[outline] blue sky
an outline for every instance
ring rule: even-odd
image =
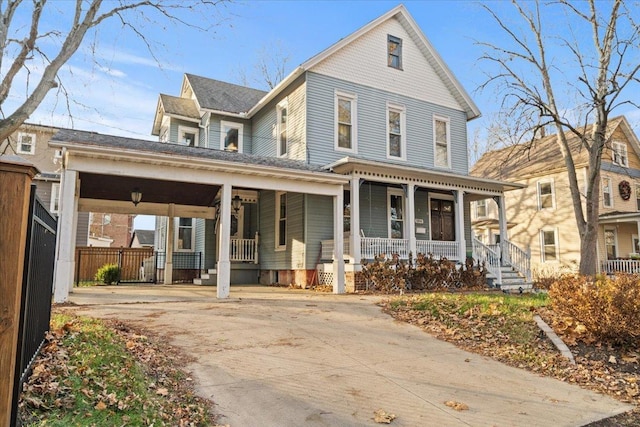
[[[69,120],[64,99],[52,93],[29,121],[43,124],[68,127],[146,139],[155,139],[150,133],[159,92],[177,96],[184,72],[240,83],[237,71],[243,69],[251,71],[259,51],[264,47],[279,43],[290,56],[288,71],[397,5],[396,1],[246,1],[220,6],[217,16],[184,15],[183,19],[201,27],[209,27],[213,21],[219,23],[206,32],[165,23],[160,26],[144,17],[138,21],[138,29],[147,35],[161,68],[140,40],[114,20],[98,29],[97,34],[87,39],[80,50],[62,70],[61,77],[70,96],[73,121]],[[484,81],[483,66],[477,62],[483,51],[474,41],[502,42],[502,36],[495,24],[476,2],[460,1],[406,1],[405,5],[419,26],[481,110],[483,117],[469,123],[469,139],[477,129],[482,131],[498,109],[501,99],[490,91],[479,93],[475,89]],[[544,7],[550,28],[564,28],[568,17],[556,7]],[[505,1],[486,2],[510,23],[515,19],[512,7]],[[57,2],[58,11],[47,17],[46,24],[54,27],[70,15],[63,8],[72,2]],[[627,114],[637,133],[640,129],[640,115],[635,107],[628,106],[619,110],[616,114]],[[640,94],[637,90],[626,94],[638,101]]]

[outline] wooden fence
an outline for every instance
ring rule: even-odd
[[[121,270],[120,281],[124,282],[129,281],[145,281],[141,274],[141,268],[144,260],[154,256],[153,248],[116,248],[94,247],[77,247],[75,257],[76,267],[75,280],[76,284],[82,281],[93,281],[96,273],[99,268],[106,264],[115,264],[120,265]]]

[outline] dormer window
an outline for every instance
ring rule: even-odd
[[[178,143],[181,145],[192,146],[196,146],[198,139],[199,132],[198,128],[194,128],[182,126],[178,126]]]
[[[220,149],[225,151],[242,152],[243,140],[243,124],[223,121],[221,121],[221,144]]]
[[[402,68],[402,40],[399,38],[388,34],[388,41],[387,45],[388,49],[388,66],[394,68],[401,70]]]
[[[620,166],[628,167],[628,161],[627,148],[625,143],[619,142],[612,142],[613,159],[613,163]]]

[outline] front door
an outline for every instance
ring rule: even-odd
[[[448,241],[455,241],[455,227],[454,202],[450,200],[431,199],[431,240]]]

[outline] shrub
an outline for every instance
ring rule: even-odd
[[[117,264],[106,264],[99,268],[94,277],[95,280],[107,284],[113,284],[118,282],[120,278],[120,270]]]
[[[480,288],[486,285],[486,270],[483,265],[475,266],[472,259],[467,259],[464,265],[458,266],[447,258],[435,259],[432,254],[418,254],[415,263],[410,253],[408,262],[400,260],[397,254],[389,258],[384,253],[375,257],[373,262],[369,264],[366,260],[362,260],[362,276],[367,284],[367,289],[385,292],[411,290],[431,290],[461,288]]]
[[[571,265],[565,264],[549,266],[551,265],[540,265],[532,269],[533,281],[533,285],[535,289],[548,290],[554,282],[559,280],[564,276],[574,274],[578,271],[578,267],[575,263],[569,264]]]
[[[640,284],[636,275],[619,275],[612,278],[599,276],[594,278],[576,275],[566,275],[552,284],[549,293],[553,310],[561,316],[570,318],[582,324],[594,339],[613,344],[626,344],[636,342],[640,337]]]

